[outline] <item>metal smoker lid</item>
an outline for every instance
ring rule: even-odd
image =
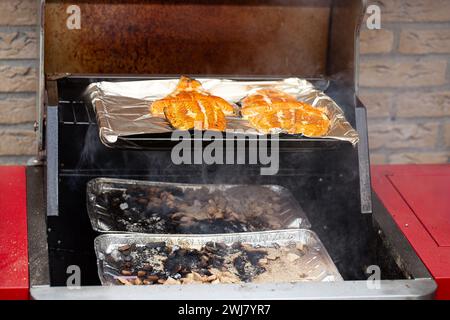
[[[364,5],[364,0],[246,0],[238,2],[230,0],[190,0],[186,1],[172,0],[99,0],[95,1],[77,0],[46,0],[44,10],[45,26],[44,30],[45,40],[44,44],[45,74],[126,74],[169,75],[189,74],[194,75],[251,76],[297,76],[309,78],[320,78],[327,77],[334,73],[353,72],[355,60],[355,40]],[[69,7],[76,5],[80,10],[80,29],[67,28],[67,20],[71,16]]]

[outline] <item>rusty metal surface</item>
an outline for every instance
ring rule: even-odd
[[[358,92],[358,80],[359,54],[359,34],[361,24],[367,4],[367,0],[334,0],[331,20],[330,43],[327,74],[355,92]]]
[[[87,1],[79,0],[46,0],[45,17],[45,73],[95,73],[138,74],[269,75],[315,77],[324,75],[326,70],[331,0],[247,0],[243,1],[219,0],[208,1],[200,0],[178,1],[108,0]],[[69,5],[78,5],[81,10],[81,30],[69,30],[66,26],[68,15],[66,11]]]

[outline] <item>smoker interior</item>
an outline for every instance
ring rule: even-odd
[[[359,190],[358,152],[350,143],[336,141],[298,140],[280,143],[280,168],[278,174],[271,176],[261,176],[259,165],[173,165],[170,156],[171,149],[168,141],[146,150],[114,149],[105,147],[100,141],[93,111],[83,100],[82,93],[90,82],[100,80],[87,77],[58,79],[59,104],[58,109],[58,159],[59,215],[47,217],[50,278],[50,286],[65,286],[67,278],[67,266],[76,265],[81,267],[82,285],[99,285],[93,242],[97,234],[92,230],[86,209],[86,185],[89,180],[98,177],[111,177],[185,183],[266,184],[277,184],[289,189],[305,211],[312,225],[312,230],[318,234],[345,280],[367,280],[366,268],[371,265],[380,265],[382,279],[405,279],[410,276],[404,269],[397,266],[393,254],[381,238],[377,224],[370,214],[361,214]],[[340,99],[332,93],[332,84],[327,92],[333,98]],[[354,127],[354,118],[349,113],[349,119]],[[342,105],[345,112],[352,106]]]

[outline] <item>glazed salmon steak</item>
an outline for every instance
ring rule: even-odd
[[[262,89],[246,97],[242,102],[241,114],[254,128],[263,133],[275,133],[281,131],[291,134],[302,134],[309,137],[322,136],[328,132],[330,125],[330,121],[325,112],[306,103],[298,101],[295,97],[279,90],[273,89]]]
[[[225,131],[226,127],[226,115],[234,115],[234,109],[232,105],[222,98],[212,95],[205,90],[199,81],[192,79],[188,77],[182,76],[175,90],[163,99],[153,102],[150,107],[150,112],[154,115],[164,115],[169,122],[174,128],[182,130],[196,129],[199,130],[214,130]]]

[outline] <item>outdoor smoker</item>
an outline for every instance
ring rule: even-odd
[[[263,299],[432,298],[436,289],[434,281],[389,214],[371,192],[365,107],[358,99],[358,56],[359,30],[365,11],[365,0],[276,0],[214,1],[192,0],[185,1],[125,0],[77,1],[51,0],[41,2],[40,99],[37,126],[39,155],[35,165],[27,170],[30,291],[33,299],[109,298],[122,299]],[[261,284],[219,285],[213,290],[204,285],[170,286],[100,286],[93,243],[96,234],[92,229],[86,209],[86,184],[96,177],[121,178],[179,183],[275,184],[288,189],[300,204],[345,281]],[[343,110],[346,118],[359,133],[359,143],[355,146],[348,142],[329,139],[280,137],[280,167],[277,175],[260,175],[260,165],[173,165],[169,153],[173,144],[167,137],[143,136],[126,138],[132,142],[139,142],[141,148],[109,148],[100,143],[94,110],[86,104],[82,96],[91,82],[175,78],[183,74],[198,77],[263,80],[296,77],[308,79],[336,101]],[[75,290],[66,287],[67,267],[77,265],[81,271],[81,287]],[[66,25],[68,5],[76,5],[80,8],[81,28],[69,29]],[[366,283],[368,266],[379,266],[381,273],[381,288],[373,289]]]

